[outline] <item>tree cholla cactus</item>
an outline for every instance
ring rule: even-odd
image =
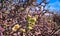
[[[19,3],[14,4],[13,1],[14,0],[1,0],[2,2],[1,1],[2,7],[0,9],[0,32],[1,36],[60,36],[60,31],[59,33],[60,27],[59,28],[57,24],[60,22],[60,16],[57,16],[53,13],[51,13],[53,15],[49,15],[50,14],[50,11],[44,9],[46,5],[46,0],[41,0],[41,3],[36,5],[34,5],[33,2],[34,4],[36,0],[24,0],[26,1],[20,0],[21,2],[18,1]],[[29,6],[30,8],[31,6],[35,7],[36,6],[38,7],[38,5],[40,9],[40,7],[44,7],[42,8],[43,10],[36,11],[36,9],[34,12],[30,12],[29,8],[30,10]],[[44,14],[48,13],[48,15],[48,16]],[[43,2],[45,5],[42,5]],[[16,1],[17,1],[17,0],[16,0]]]

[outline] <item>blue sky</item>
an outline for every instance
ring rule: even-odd
[[[47,9],[50,4],[50,8],[48,9],[53,10],[60,10],[60,0],[46,0],[50,3],[46,6]],[[41,0],[37,0],[38,4],[40,1]]]
[[[48,8],[50,10],[60,10],[60,0],[48,0],[46,1],[50,3],[46,6],[46,10]],[[38,3],[42,1],[41,0],[37,0]],[[16,2],[18,0],[13,0]],[[50,7],[51,8],[48,7],[49,5]]]

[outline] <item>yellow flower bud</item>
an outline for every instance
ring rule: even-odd
[[[23,6],[22,8],[21,6],[20,10],[24,10]]]
[[[19,24],[17,24],[13,26],[12,29],[14,31],[15,31],[20,27]]]
[[[21,28],[18,30],[21,32],[26,32],[25,29]]]
[[[6,27],[9,25],[5,24],[3,26],[4,28],[8,28]]]
[[[28,15],[28,17],[31,17],[31,15]]]
[[[36,20],[38,17],[38,15],[35,15]]]
[[[28,22],[30,24],[34,25],[36,21],[36,18],[34,17],[32,18],[30,18]]]
[[[31,18],[35,20],[33,21],[36,21],[36,17]]]
[[[29,30],[34,29],[30,26],[28,26],[28,29],[31,29]]]

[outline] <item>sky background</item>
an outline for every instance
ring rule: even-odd
[[[46,6],[46,9],[54,10],[58,10],[56,11],[60,10],[60,0],[48,0],[46,1],[50,3]],[[42,0],[37,0],[38,3],[42,2],[40,1]],[[16,1],[18,0],[13,0],[16,4],[17,2]],[[47,7],[50,6],[50,8]]]
[[[50,3],[46,6],[47,9],[49,5],[51,7],[48,9],[53,10],[58,10],[56,11],[60,10],[60,0],[46,0]],[[37,0],[38,4],[40,1],[41,0]]]
[[[46,10],[47,9],[51,11],[60,11],[60,0],[48,0],[46,1],[50,3],[46,6]],[[37,3],[40,3],[41,1],[42,0],[37,0]],[[16,4],[17,2],[16,1],[18,0],[13,0]],[[49,8],[49,6],[50,6],[50,7]]]

